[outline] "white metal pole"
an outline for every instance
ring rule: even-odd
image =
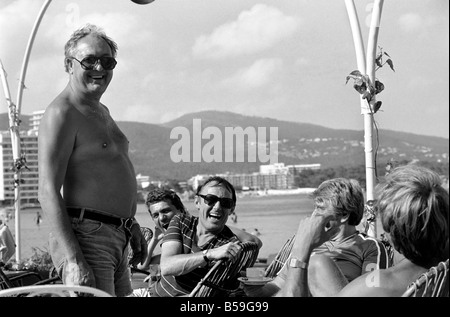
[[[355,5],[353,0],[345,0],[348,15],[352,32],[357,61],[358,70],[364,75],[368,74],[369,78],[374,85],[375,81],[375,63],[379,23],[381,16],[381,11],[384,0],[375,0],[370,29],[369,33],[367,59],[365,57],[364,46],[362,38],[361,30]],[[365,155],[366,181],[366,201],[374,200],[375,174],[375,159],[373,145],[373,113],[365,99],[360,96],[361,112],[364,118],[364,133]],[[376,220],[370,223],[368,234],[373,237],[377,237],[376,226]],[[376,101],[376,98],[372,98],[371,105]]]
[[[13,155],[13,165],[19,157],[20,159],[20,139],[18,122],[19,122],[18,114],[16,105],[13,102],[11,97],[9,88],[7,80],[6,72],[0,59],[2,85],[7,103],[8,109],[9,123],[11,139],[11,143]],[[16,254],[16,258],[18,261],[20,254],[20,232],[17,230],[20,230],[20,225],[18,215],[18,210],[20,210],[20,189],[19,185],[20,179],[19,171],[16,170],[14,165],[14,195],[15,199],[14,203],[15,209],[15,234]]]
[[[19,82],[17,98],[17,109],[19,116],[21,112],[21,104],[22,100],[23,90],[25,86],[25,82],[24,84],[28,64],[29,58],[35,37],[39,27],[41,21],[46,11],[52,0],[46,0],[41,9],[35,22],[31,33],[29,39],[26,49],[23,61]]]
[[[358,70],[363,74],[367,73],[365,69],[366,65],[365,54],[365,50],[358,17],[356,9],[353,0],[345,0],[345,4],[346,6],[350,24],[352,33],[356,56]],[[364,101],[362,98],[361,98],[362,106]]]
[[[34,40],[41,21],[44,15],[46,10],[51,2],[51,0],[46,0],[42,7],[34,24],[26,49],[23,61],[19,82],[17,98],[17,104],[15,107],[15,113],[10,113],[10,124],[11,138],[13,150],[14,162],[17,166],[15,168],[15,222],[16,256],[16,261],[19,261],[21,257],[20,224],[20,176],[21,172],[20,167],[22,161],[20,143],[20,133],[19,129],[20,123],[19,119],[21,111],[21,106],[23,91],[25,84],[24,84],[29,58]],[[11,118],[14,118],[13,122],[11,122]]]
[[[375,94],[370,101],[370,109],[364,113],[365,130],[366,158],[366,172],[367,200],[374,200],[374,189],[376,182],[375,169],[376,169],[374,156],[373,143],[373,118],[374,114],[373,111],[376,100]],[[376,76],[375,75],[375,62],[377,51],[377,45],[380,23],[382,9],[384,0],[375,0],[372,13],[371,23],[369,31],[366,65],[366,70],[371,83],[375,85]],[[371,222],[369,228],[368,235],[375,237],[377,237],[376,220]]]

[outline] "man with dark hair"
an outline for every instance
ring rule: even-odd
[[[160,255],[153,255],[154,250],[157,245],[162,239],[168,227],[170,222],[175,215],[182,214],[189,214],[180,198],[174,190],[156,188],[148,193],[146,199],[146,204],[151,217],[155,224],[155,232],[148,246],[148,253],[147,258],[143,264],[138,266],[139,269],[148,270],[150,264],[160,264]],[[254,236],[237,228],[229,226],[229,227],[241,242],[251,241],[257,243],[261,249],[262,244],[261,240]]]
[[[161,254],[161,279],[151,286],[150,295],[157,297],[165,297],[184,296],[189,294],[210,269],[212,261],[216,261],[221,259],[235,261],[239,255],[241,250],[239,237],[226,225],[229,215],[236,207],[236,194],[233,186],[225,179],[218,177],[214,177],[209,179],[197,189],[195,204],[198,210],[198,217],[187,214],[178,214],[173,217],[164,235]],[[236,286],[237,276],[230,276],[228,283]]]

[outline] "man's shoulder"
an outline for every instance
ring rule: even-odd
[[[62,96],[58,96],[46,107],[43,120],[45,121],[46,118],[53,122],[53,120],[66,120],[71,117],[74,108],[73,106],[67,98]]]
[[[83,121],[83,117],[81,113],[68,97],[61,94],[50,103],[45,110],[44,116],[41,120],[41,125],[46,126],[49,124],[54,127],[60,127],[66,129],[68,128],[68,125],[72,123],[74,127],[78,127],[81,122]]]
[[[373,237],[370,236],[364,233],[359,232],[356,236],[355,238],[357,242],[357,243],[368,246],[374,246],[378,248],[384,248],[384,244],[383,243],[380,239]]]
[[[220,234],[222,238],[227,240],[234,241],[239,241],[239,239],[227,225],[226,224]]]

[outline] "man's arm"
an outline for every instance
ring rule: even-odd
[[[76,129],[67,119],[68,115],[67,111],[60,110],[57,104],[48,107],[44,116],[41,121],[40,126],[38,142],[39,146],[38,158],[39,170],[39,200],[43,211],[47,214],[51,227],[52,233],[62,248],[68,263],[67,269],[71,271],[66,272],[66,283],[77,285],[95,285],[94,277],[91,270],[85,260],[77,240],[73,232],[70,220],[67,214],[61,191],[69,161],[74,146],[75,134]]]
[[[143,264],[136,266],[140,269],[144,270],[148,270],[151,263],[152,264],[159,264],[160,262],[160,255],[155,255],[154,257],[153,253],[158,244],[162,239],[164,234],[161,229],[157,226],[155,226],[155,232],[152,237],[147,247],[147,256]]]
[[[296,237],[288,263],[287,276],[285,285],[281,290],[279,294],[280,296],[291,297],[307,297],[310,293],[308,285],[308,265],[313,249],[327,241],[340,229],[337,227],[327,229],[326,225],[330,220],[334,218],[334,214],[330,213],[328,214],[314,214],[310,217],[305,218],[301,220],[296,235]]]
[[[214,261],[222,259],[234,261],[242,249],[238,242],[231,242],[216,248],[208,249],[206,254],[201,251],[188,254],[181,254],[182,245],[181,242],[169,240],[163,243],[161,254],[161,275],[172,275],[176,276],[183,275],[192,271],[199,266],[205,266],[210,261]]]
[[[333,259],[325,253],[318,254],[314,254],[310,257],[308,269],[308,284],[311,295],[315,297],[328,297],[333,296],[340,292],[348,283],[347,279]]]
[[[130,246],[133,252],[133,257],[129,260],[129,264],[136,266],[140,264],[144,263],[148,255],[147,242],[142,232],[139,224],[135,218],[133,218],[133,224],[131,228]]]

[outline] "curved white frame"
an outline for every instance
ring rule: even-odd
[[[74,292],[80,292],[98,297],[114,297],[106,292],[92,287],[84,286],[80,286],[72,285],[72,286],[61,284],[55,284],[53,285],[35,285],[19,287],[9,288],[11,289],[0,290],[0,297],[14,297],[18,295],[25,294],[29,294],[25,297],[36,297],[42,295],[52,295],[58,297],[78,297]]]

